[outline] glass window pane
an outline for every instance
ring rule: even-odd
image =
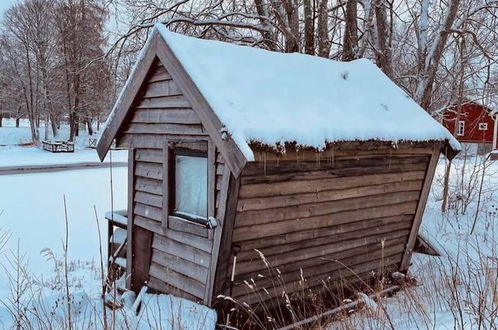
[[[175,210],[181,212],[188,213],[186,214],[201,216],[207,218],[207,158],[178,155],[174,158],[176,159],[175,178]]]

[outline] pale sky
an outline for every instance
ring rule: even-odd
[[[0,13],[2,16],[4,12],[14,4],[18,1],[16,0],[0,0]]]

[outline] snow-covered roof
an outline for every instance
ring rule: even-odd
[[[367,141],[372,140],[394,142],[410,141],[414,142],[447,141],[453,149],[460,150],[460,145],[450,132],[435,120],[387,77],[378,67],[368,60],[362,59],[350,62],[340,62],[309,55],[280,53],[217,41],[194,38],[171,32],[164,25],[156,24],[150,38],[160,35],[174,54],[248,161],[255,160],[249,144],[255,142],[271,145],[286,142],[295,142],[299,145],[322,149],[329,143],[344,141]]]
[[[387,77],[378,67],[368,60],[362,59],[350,62],[341,62],[297,53],[289,54],[274,52],[217,41],[198,39],[171,32],[159,23],[155,28],[161,34],[248,160],[253,160],[253,154],[247,142],[257,141],[270,145],[280,142],[295,141],[300,145],[323,148],[326,142],[378,140],[385,141],[413,141],[448,140],[453,148],[459,150],[460,146],[454,137]]]

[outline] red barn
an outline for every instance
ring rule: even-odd
[[[496,116],[491,109],[475,102],[469,102],[462,105],[460,113],[458,115],[458,108],[456,105],[450,108],[445,112],[442,123],[449,131],[455,135],[458,141],[465,143],[479,144],[478,150],[482,152],[488,152],[492,150],[496,150],[496,139],[497,141],[494,116]]]

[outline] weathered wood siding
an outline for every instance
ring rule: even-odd
[[[155,64],[152,68],[147,80],[144,84],[138,98],[134,103],[133,108],[130,112],[131,116],[127,118],[117,137],[117,145],[124,148],[128,147],[141,148],[162,148],[165,137],[166,138],[182,136],[189,136],[190,138],[203,137],[207,136],[199,118],[192,108],[189,102],[185,97],[172,79],[170,75],[157,60]]]
[[[283,160],[272,159],[265,155],[258,155],[259,161],[247,164],[241,175],[232,242],[238,249],[232,293],[235,298],[251,303],[273,296],[282,296],[282,286],[274,279],[268,278],[270,274],[257,250],[261,252],[272,267],[277,268],[289,294],[306,288],[323,286],[323,281],[328,282],[351,276],[366,279],[382,267],[398,270],[413,221],[432,150],[414,150],[405,149],[397,151],[388,150],[321,153],[321,156],[295,157],[290,156]],[[228,270],[225,278],[230,278],[233,264],[232,253]],[[251,284],[255,280],[254,292],[244,281]]]
[[[163,292],[170,293],[196,301],[206,301],[211,274],[211,255],[213,247],[213,234],[206,228],[175,217],[169,216],[169,229],[162,226],[164,159],[163,149],[165,140],[187,141],[209,140],[200,120],[166,70],[160,63],[156,61],[143,88],[141,99],[135,102],[134,108],[117,138],[118,147],[133,148],[134,158],[131,168],[133,181],[132,206],[133,225],[143,228],[153,233],[147,284],[150,288]],[[211,179],[216,181],[210,185],[216,190],[209,194],[217,207],[220,203],[220,189],[223,176],[223,159],[214,148],[215,167]],[[137,263],[144,255],[134,255],[132,263]],[[198,147],[207,151],[207,143],[199,143]]]

